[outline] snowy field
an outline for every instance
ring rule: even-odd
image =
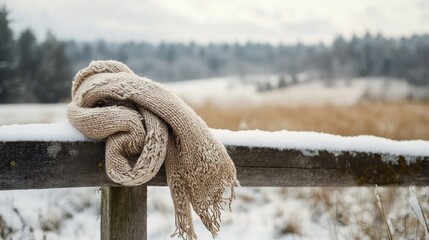
[[[263,75],[259,76],[236,77],[236,76],[208,79],[194,80],[165,84],[166,87],[175,93],[191,106],[200,106],[209,103],[221,106],[242,106],[257,105],[261,106],[274,105],[294,106],[313,105],[354,105],[360,101],[371,100],[376,100],[392,102],[397,102],[412,98],[420,99],[429,97],[429,88],[418,88],[410,85],[406,82],[394,79],[376,78],[354,79],[353,81],[337,80],[329,88],[323,81],[306,81],[278,89],[278,76]],[[9,105],[0,103],[0,125],[19,123],[39,123],[62,122],[66,120],[66,104],[17,104]],[[269,86],[268,90],[258,90],[261,85],[265,87]]]
[[[229,77],[187,81],[167,84],[167,87],[177,94],[183,99],[191,105],[196,106],[209,102],[221,105],[236,104],[249,104],[270,105],[275,104],[289,106],[316,105],[324,105],[328,104],[337,105],[352,105],[362,100],[401,101],[411,97],[420,98],[429,96],[429,88],[418,88],[410,85],[406,82],[397,79],[375,78],[366,78],[349,80],[339,80],[333,81],[327,88],[327,83],[315,80],[309,81],[305,81],[279,88],[279,81],[278,76],[268,75],[256,76],[239,77],[233,76]]]
[[[408,188],[381,188],[377,190],[370,188],[238,188],[237,197],[232,206],[233,212],[223,212],[221,230],[217,239],[259,239],[387,239],[387,228],[376,197],[378,194],[390,231],[395,239],[424,239],[425,229],[414,210],[417,206],[416,201],[420,203],[427,219],[429,210],[429,188],[417,188],[415,196],[411,195]],[[265,81],[274,86],[277,84],[274,76],[253,76],[246,79],[235,77],[169,84],[168,88],[175,92],[187,102],[195,105],[210,102],[221,105],[237,104],[245,106],[251,104],[285,104],[290,106],[328,104],[351,105],[366,99],[379,99],[393,101],[400,101],[416,93],[415,89],[399,81],[387,86],[383,79],[370,80],[362,79],[350,84],[345,81],[339,81],[327,89],[321,82],[313,81],[290,86],[285,88],[267,91],[258,91],[258,82]],[[97,187],[96,188],[35,190],[17,191],[0,191],[0,239],[99,239],[100,211],[100,193]],[[174,211],[168,187],[150,187],[148,191],[148,239],[168,239],[174,230]],[[65,114],[65,103],[56,105],[0,105],[0,125],[19,123],[46,123],[66,121]],[[199,239],[211,239],[211,235],[204,227],[195,215],[194,220]],[[224,137],[223,141],[238,141]],[[218,132],[220,137],[229,135]]]

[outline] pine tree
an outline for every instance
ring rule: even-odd
[[[20,84],[20,88],[21,98],[24,102],[30,102],[35,100],[34,93],[34,87],[37,82],[36,75],[39,63],[39,51],[35,36],[31,30],[27,29],[22,32],[18,40],[19,59],[18,60],[18,76]]]
[[[11,95],[11,89],[14,84],[13,80],[14,76],[14,56],[13,47],[14,49],[13,33],[9,26],[8,11],[4,5],[0,10],[0,103],[4,102],[8,102],[9,95]]]
[[[35,94],[39,101],[43,103],[54,103],[69,98],[70,93],[72,75],[70,59],[66,54],[65,45],[63,42],[58,41],[52,33],[48,33],[46,39],[40,47],[41,52],[40,65],[36,75],[37,75],[37,84],[35,87]]]

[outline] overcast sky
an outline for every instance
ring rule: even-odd
[[[373,33],[380,32],[388,36],[408,36],[414,34],[429,33],[429,0],[263,0],[217,0],[213,1],[191,0],[58,0],[0,0],[0,5],[5,4],[9,10],[13,29],[18,32],[27,27],[34,30],[39,39],[44,37],[47,30],[51,30],[60,39],[91,40],[103,39],[108,41],[121,42],[131,40],[157,42],[163,41],[172,42],[186,42],[193,41],[202,43],[215,42],[249,42],[294,43],[298,41],[307,43],[330,42],[338,33],[350,38],[353,34],[362,35],[368,30]]]

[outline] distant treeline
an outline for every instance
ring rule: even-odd
[[[297,44],[293,45],[276,45],[255,43],[237,44],[214,44],[204,45],[193,43],[171,43],[151,44],[146,42],[110,43],[101,40],[96,42],[58,41],[51,32],[43,42],[38,42],[30,29],[24,30],[16,39],[9,26],[7,9],[3,8],[0,12],[0,103],[11,102],[56,102],[68,99],[71,80],[75,72],[88,65],[91,60],[100,59],[115,59],[125,63],[138,74],[163,82],[231,75],[268,74],[278,74],[280,78],[288,74],[295,82],[302,76],[330,81],[337,78],[346,78],[380,76],[402,78],[415,85],[429,85],[429,35],[418,35],[406,38],[388,38],[381,35],[368,34],[347,40],[340,36],[329,45],[320,44],[314,45]]]
[[[51,103],[60,101],[69,98],[70,92],[71,80],[73,73],[71,59],[66,53],[66,43],[57,40],[52,33],[48,33],[46,38],[42,43],[37,42],[33,32],[29,29],[22,31],[16,40],[12,31],[9,25],[8,12],[4,6],[0,11],[0,103],[35,102]]]
[[[193,43],[186,44],[174,43],[163,43],[155,45],[143,42],[137,43],[133,42],[118,44],[111,44],[101,41],[90,43],[77,43],[73,41],[66,42],[67,50],[76,70],[88,64],[91,59],[117,59],[127,64],[137,73],[162,81],[173,81],[229,75],[267,74],[289,74],[293,78],[297,78],[301,72],[313,77],[328,80],[339,78],[346,78],[376,76],[386,76],[406,79],[411,83],[417,85],[429,85],[429,35],[418,35],[407,38],[392,39],[377,35],[367,34],[361,37],[355,37],[346,41],[342,36],[336,38],[331,45],[327,46],[323,44],[313,45],[298,44],[294,45],[275,45],[254,43],[238,44],[217,44],[201,45]]]

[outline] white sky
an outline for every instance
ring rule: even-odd
[[[28,27],[34,30],[39,39],[44,37],[47,30],[51,30],[55,35],[62,39],[89,40],[104,39],[108,41],[120,42],[129,40],[157,42],[163,41],[186,42],[193,41],[202,43],[219,42],[249,41],[279,43],[294,43],[298,41],[313,43],[321,41],[330,42],[338,33],[350,38],[352,34],[362,35],[368,30],[373,33],[380,32],[389,36],[408,36],[412,34],[429,33],[429,0],[287,0],[218,0],[212,1],[190,0],[44,0],[0,0],[0,5],[6,4],[11,14],[12,27],[16,32]]]

